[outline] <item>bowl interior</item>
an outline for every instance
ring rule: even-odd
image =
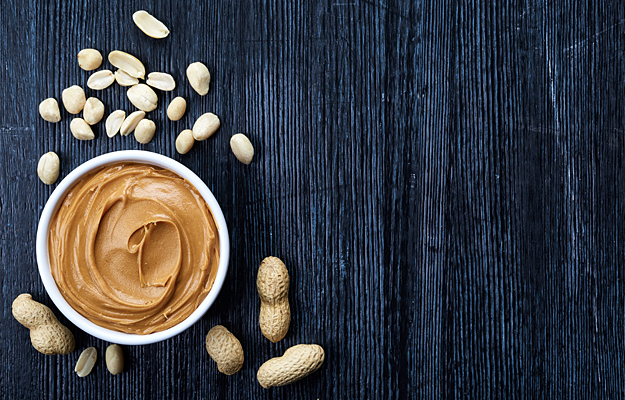
[[[194,173],[186,167],[175,160],[159,154],[145,151],[133,150],[128,150],[105,154],[94,158],[82,164],[65,177],[52,193],[43,210],[38,227],[36,243],[36,249],[39,272],[45,288],[57,308],[75,325],[89,334],[106,341],[119,344],[134,345],[150,344],[170,338],[180,333],[198,321],[210,307],[218,296],[226,276],[228,266],[230,245],[226,222],[222,211],[216,199],[203,181]],[[174,172],[189,181],[201,194],[210,208],[217,225],[220,243],[220,259],[216,276],[212,287],[205,299],[191,315],[178,324],[166,330],[145,335],[131,334],[110,330],[97,325],[81,315],[69,305],[61,294],[51,273],[48,251],[48,235],[50,222],[68,190],[87,173],[105,166],[122,162],[128,162],[148,164],[164,168]]]

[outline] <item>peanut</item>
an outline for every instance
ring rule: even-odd
[[[143,31],[147,35],[153,38],[164,38],[168,36],[170,32],[166,26],[160,21],[145,11],[141,10],[133,13],[133,20],[139,29]]]
[[[172,100],[167,109],[167,115],[171,121],[178,121],[183,117],[186,110],[186,100],[181,97],[177,97]]]
[[[97,360],[97,351],[95,347],[89,347],[82,352],[80,356],[75,367],[75,371],[79,377],[84,377],[88,375],[92,370]]]
[[[243,349],[239,340],[227,329],[220,324],[210,329],[206,337],[206,349],[210,356],[217,364],[219,371],[227,375],[233,375],[241,370],[244,360],[244,356]]]
[[[209,90],[210,80],[210,74],[208,69],[205,65],[200,62],[196,62],[189,65],[186,72],[190,84],[195,91],[199,94],[203,96],[207,94]]]
[[[126,115],[125,111],[121,110],[117,110],[110,114],[105,123],[106,132],[108,137],[112,137],[116,135],[119,131],[125,119]]]
[[[288,272],[284,264],[279,258],[273,257],[267,257],[262,261],[258,271],[257,282],[257,287],[261,303],[259,323],[262,332],[265,337],[274,343],[284,338],[288,332],[291,316],[288,295],[290,281]]]
[[[123,136],[130,134],[136,127],[141,120],[145,117],[145,112],[141,111],[135,111],[129,115],[123,122],[120,129],[120,134]]]
[[[240,133],[233,136],[230,141],[231,148],[236,158],[241,162],[247,165],[251,164],[254,154],[254,149],[249,139],[243,134]]]
[[[176,88],[176,84],[174,78],[170,74],[158,72],[153,72],[148,75],[148,79],[146,80],[146,84],[157,89],[164,91],[170,91]]]
[[[127,92],[127,96],[131,103],[140,110],[147,112],[153,111],[157,106],[158,98],[155,92],[148,85],[140,83],[131,87]]]
[[[190,129],[186,129],[181,132],[175,142],[175,146],[177,151],[181,154],[185,154],[189,152],[193,146],[195,141],[194,136],[193,138],[193,133]]]
[[[154,121],[147,119],[141,119],[137,125],[134,132],[135,138],[139,143],[145,144],[149,143],[152,139],[154,135],[156,127]]]
[[[123,351],[121,347],[117,344],[113,344],[107,347],[106,354],[106,362],[107,368],[112,375],[116,375],[122,372],[124,368],[124,364]]]
[[[98,68],[102,63],[102,57],[101,53],[97,50],[93,49],[84,49],[79,52],[77,56],[80,68],[86,71],[90,71]]]
[[[114,74],[116,82],[121,86],[131,86],[135,85],[139,83],[139,80],[136,78],[131,76],[123,70],[119,69]]]
[[[287,385],[303,378],[313,373],[319,369],[323,363],[325,358],[325,353],[321,346],[314,344],[300,344],[287,349],[282,357],[273,358],[264,363],[259,369],[257,373],[257,378],[260,384],[266,389],[274,387]]]
[[[215,133],[220,126],[220,121],[218,117],[214,114],[210,113],[205,113],[197,119],[193,127],[193,133],[194,139],[198,141],[202,141],[207,139]]]
[[[84,107],[86,100],[85,94],[83,89],[80,86],[74,85],[62,91],[62,100],[65,107],[68,112],[72,114],[78,114]]]
[[[49,122],[59,122],[61,119],[59,107],[55,98],[49,98],[42,101],[39,106],[39,113],[43,119]]]
[[[59,174],[60,166],[60,162],[59,158],[57,154],[53,152],[49,152],[43,155],[42,155],[38,163],[37,172],[39,177],[44,184],[49,185],[53,184],[57,181]]]
[[[14,301],[12,305],[12,314],[18,322],[30,330],[31,343],[36,350],[44,354],[51,355],[68,354],[74,350],[75,346],[75,342],[74,337],[70,331],[58,321],[50,309],[46,306],[33,300],[31,295],[26,293],[18,296]]]
[[[83,119],[90,125],[96,124],[101,121],[103,117],[105,108],[103,103],[98,99],[94,97],[90,97],[86,102],[83,111]]]
[[[115,75],[109,70],[101,70],[94,73],[88,78],[87,85],[90,89],[97,90],[102,90],[112,85],[115,80]]]
[[[74,137],[80,140],[91,140],[95,138],[95,136],[91,128],[84,119],[80,118],[74,118],[70,124],[70,131]]]
[[[110,63],[114,66],[122,70],[132,77],[140,79],[144,79],[145,73],[145,68],[141,61],[132,55],[118,50],[110,52],[108,58]]]

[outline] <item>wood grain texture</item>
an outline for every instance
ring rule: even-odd
[[[625,396],[625,299],[622,286],[625,258],[624,185],[625,3],[562,0],[484,1],[239,1],[122,2],[8,0],[0,11],[0,101],[0,282],[2,286],[0,397],[15,399],[134,398],[324,399],[449,398],[617,398]],[[59,315],[76,336],[77,351],[68,356],[44,356],[31,349],[27,332],[11,316],[11,301],[23,291],[57,311],[44,290],[35,265],[35,236],[39,215],[52,190],[37,180],[36,167],[40,155],[53,150],[61,157],[61,178],[92,157],[121,149],[143,149],[167,155],[190,167],[207,183],[221,205],[229,225],[232,248],[229,274],[218,300],[198,324],[173,339],[149,346],[124,346],[127,370],[112,377],[101,360],[85,380],[74,375],[73,368],[82,348],[97,346],[102,361],[107,344],[83,333]],[[59,124],[43,122],[36,109],[40,101],[76,83],[85,87],[89,73],[78,68],[76,54],[85,47],[129,51],[143,61],[148,71],[170,72],[179,84],[174,92],[159,93],[159,108],[149,115],[158,125],[153,142],[141,146],[130,136],[107,139],[102,121],[92,142],[80,142],[71,137],[67,112]],[[258,326],[259,303],[255,287],[257,267],[269,254],[284,259],[291,277],[292,322],[287,338],[274,345],[263,337]],[[317,373],[291,386],[264,390],[255,379],[261,363],[298,343],[317,343],[324,347],[327,360]],[[207,331],[221,323],[240,339],[246,355],[242,372],[230,377],[220,374],[203,346]],[[222,119],[219,132],[182,157],[175,152],[175,136],[209,110]],[[132,12],[143,8],[167,24],[172,34],[165,40],[149,39],[132,24]],[[193,61],[204,61],[213,75],[209,95],[200,98],[186,82],[185,67]],[[240,131],[249,135],[257,154],[250,167],[239,163],[229,151],[229,138]],[[108,113],[118,108],[133,111],[123,89],[115,86],[101,92],[85,91],[103,100]],[[178,94],[188,99],[187,115],[179,122],[168,121],[165,107]]]

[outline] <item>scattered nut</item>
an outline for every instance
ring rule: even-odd
[[[183,117],[186,110],[186,100],[181,97],[175,97],[169,105],[167,109],[167,115],[171,121],[178,121]]]
[[[113,73],[109,70],[101,70],[92,74],[89,78],[87,82],[88,87],[94,90],[102,90],[108,87],[115,82],[115,77]]]
[[[68,329],[59,322],[50,309],[46,306],[33,300],[31,295],[25,293],[18,296],[12,304],[12,313],[15,319],[21,324],[30,330],[30,336],[31,342],[34,348],[41,353],[49,355],[68,354],[74,350],[75,342],[73,335]]]
[[[125,119],[126,113],[122,110],[117,110],[110,114],[105,123],[106,131],[108,137],[112,137],[116,135],[119,131]]]
[[[187,69],[187,76],[190,84],[194,90],[198,93],[203,96],[207,94],[209,90],[210,80],[210,74],[208,69],[205,65],[200,62],[196,62],[189,65]]]
[[[85,104],[86,100],[85,94],[83,89],[80,86],[74,85],[62,91],[62,100],[65,107],[68,112],[72,114],[78,114],[83,108]]]
[[[80,118],[74,118],[70,124],[70,130],[74,137],[80,140],[91,140],[95,138],[95,136],[91,128],[84,119]]]
[[[135,129],[135,136],[136,140],[140,143],[145,144],[149,143],[152,139],[154,135],[156,128],[155,123],[151,120],[145,119],[140,120]]]
[[[243,349],[239,340],[227,329],[220,324],[210,329],[206,337],[206,349],[210,356],[217,364],[219,371],[227,375],[233,375],[241,370],[244,360],[244,356]]]
[[[112,375],[116,375],[122,372],[124,368],[124,364],[123,351],[121,347],[117,344],[113,344],[107,347],[106,354],[106,362],[107,368]]]
[[[146,80],[146,84],[160,90],[165,91],[170,91],[175,89],[176,85],[174,78],[170,75],[166,73],[157,72],[153,72],[148,75],[148,79]]]
[[[244,164],[249,165],[252,161],[254,154],[254,149],[249,139],[243,134],[240,133],[233,136],[230,141],[231,148],[236,158]]]
[[[181,132],[175,142],[175,146],[177,151],[181,154],[185,154],[189,152],[193,146],[195,141],[193,134],[193,130],[187,129]]]
[[[61,119],[60,112],[57,101],[53,98],[49,98],[42,101],[39,106],[39,113],[43,119],[49,122],[59,122]]]
[[[80,356],[75,367],[75,371],[79,377],[84,377],[88,375],[92,370],[97,360],[97,351],[95,347],[89,347],[83,351]]]
[[[135,85],[139,83],[138,79],[131,76],[127,73],[124,71],[120,69],[118,69],[115,73],[115,79],[120,86],[131,86]]]
[[[288,332],[291,316],[288,295],[290,281],[288,272],[283,262],[278,257],[267,257],[262,261],[258,271],[257,282],[257,287],[261,303],[259,323],[262,332],[264,336],[274,343],[284,338]]]
[[[259,369],[257,373],[257,378],[262,387],[267,388],[287,385],[303,378],[313,373],[319,369],[323,363],[325,358],[325,353],[321,346],[314,344],[309,345],[305,344],[300,344],[287,349],[282,357],[273,358],[264,363]]]
[[[103,103],[98,99],[94,97],[90,97],[86,102],[83,111],[83,117],[85,121],[90,125],[94,125],[101,121],[103,117],[105,108]]]
[[[86,71],[90,71],[98,68],[102,63],[102,57],[101,53],[97,50],[93,49],[84,49],[79,52],[77,56],[80,68]]]
[[[210,113],[205,113],[197,119],[192,129],[193,131],[194,140],[201,141],[205,140],[214,134],[220,126],[220,121],[218,117],[214,114]]]
[[[147,112],[152,111],[157,107],[158,98],[156,94],[150,87],[145,84],[140,83],[131,87],[127,92],[127,96],[131,103],[140,110]]]
[[[58,155],[53,152],[49,152],[43,155],[42,155],[38,163],[37,170],[38,175],[41,181],[46,185],[50,185],[56,182],[59,176],[60,165],[60,161]]]
[[[168,36],[170,32],[166,26],[160,21],[145,11],[141,10],[133,13],[133,20],[139,29],[143,31],[147,35],[153,38],[164,38]]]
[[[110,52],[108,58],[110,63],[114,66],[126,72],[130,76],[135,78],[144,79],[145,73],[145,68],[143,64],[135,57],[127,53],[117,50]]]
[[[141,120],[145,117],[145,112],[141,111],[135,111],[128,116],[123,122],[121,126],[120,133],[122,136],[126,136],[132,132],[136,127]]]

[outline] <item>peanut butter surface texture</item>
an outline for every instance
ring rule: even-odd
[[[116,164],[99,170],[83,178],[67,194],[52,220],[48,239],[51,271],[62,295],[75,310],[97,325],[126,333],[147,334],[171,328],[188,317],[206,297],[214,282],[219,262],[219,241],[216,223],[208,206],[196,188],[178,175],[168,170],[143,164]]]

